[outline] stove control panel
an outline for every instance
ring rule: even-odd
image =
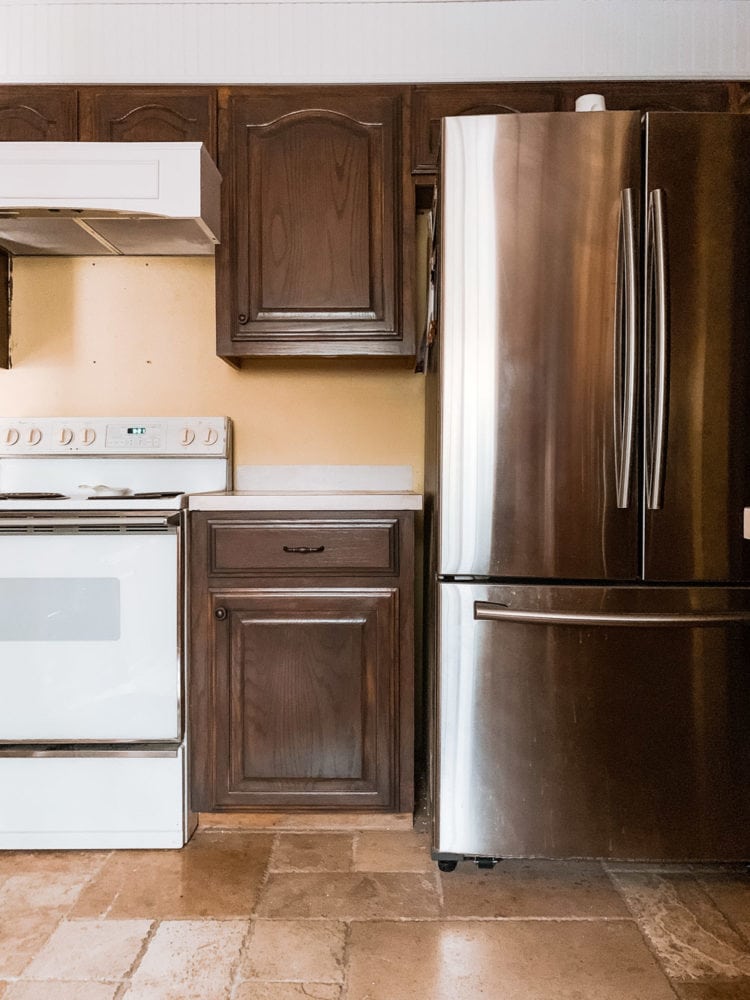
[[[160,457],[177,456],[210,456],[227,457],[230,449],[230,422],[226,417],[97,417],[93,418],[0,418],[0,457],[16,455],[61,455],[65,454],[135,456],[152,455]]]

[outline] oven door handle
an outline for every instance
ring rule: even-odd
[[[19,533],[50,533],[50,529],[80,533],[105,534],[131,530],[160,531],[167,532],[180,526],[182,516],[178,512],[173,514],[160,514],[140,516],[109,517],[103,516],[64,516],[0,517],[0,534]]]

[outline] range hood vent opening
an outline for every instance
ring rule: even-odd
[[[212,255],[220,237],[220,174],[202,143],[1,142],[0,147],[0,249],[17,256],[162,255]]]

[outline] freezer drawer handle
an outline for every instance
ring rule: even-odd
[[[562,612],[550,612],[512,609],[504,606],[485,602],[474,602],[474,620],[501,621],[545,625],[554,624],[558,625],[597,626],[608,625],[645,627],[673,627],[696,626],[701,627],[722,626],[734,623],[750,622],[750,611],[733,612],[679,613],[658,614],[654,613]]]
[[[656,189],[650,193],[647,234],[647,276],[645,309],[646,343],[645,373],[646,379],[646,503],[649,510],[662,509],[663,503],[665,464],[667,437],[669,328],[667,286],[668,281],[664,190]]]
[[[615,388],[614,437],[617,508],[623,509],[629,507],[629,500],[635,429],[635,408],[637,359],[636,354],[638,313],[636,283],[634,203],[632,188],[621,191],[620,222],[618,243],[615,336],[614,355],[615,361],[614,384]]]

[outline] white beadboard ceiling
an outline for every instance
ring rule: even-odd
[[[41,0],[29,3],[0,0],[0,82],[7,83],[296,83],[647,78],[750,79],[750,2],[746,0],[451,0],[371,0],[365,3],[348,0],[248,0],[244,2],[159,0]]]

